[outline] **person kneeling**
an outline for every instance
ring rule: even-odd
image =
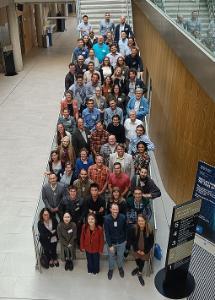
[[[94,274],[95,275],[99,273],[100,269],[100,255],[103,251],[104,243],[104,235],[102,227],[96,225],[96,218],[94,214],[93,213],[89,213],[87,217],[87,223],[82,225],[82,230],[80,242],[80,247],[81,251],[86,251],[88,273]]]
[[[65,260],[65,270],[73,270],[73,261],[75,254],[75,242],[77,235],[77,230],[76,225],[72,220],[70,213],[66,212],[65,212],[63,216],[63,221],[62,221],[58,224],[57,231],[59,239],[61,246],[61,254],[62,260]]]
[[[150,258],[150,253],[154,243],[154,235],[152,230],[144,215],[140,214],[139,214],[137,218],[137,222],[136,225],[132,226],[129,231],[128,234],[128,242],[126,248],[130,248],[131,245],[133,249],[133,256],[134,256],[137,267],[133,270],[131,274],[133,276],[137,275],[140,283],[143,287],[145,283],[144,280],[142,276],[142,272],[144,267],[145,261],[148,261]]]

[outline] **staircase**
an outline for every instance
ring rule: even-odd
[[[122,15],[126,16],[126,22],[132,26],[133,29],[133,25],[132,12],[131,0],[103,0],[99,1],[93,0],[77,0],[77,8],[79,23],[83,15],[87,14],[89,18],[89,22],[93,27],[94,32],[97,34],[99,33],[99,27],[100,21],[104,19],[105,12],[110,12],[111,18],[113,21],[115,25],[119,23],[120,16]]]
[[[201,37],[206,37],[207,35],[207,30],[210,19],[209,18],[209,12],[207,2],[206,0],[193,0],[195,1],[189,0],[165,0],[164,5],[165,11],[172,19],[176,20],[177,14],[181,14],[184,16],[185,20],[189,19],[191,16],[192,11],[195,10],[199,11],[199,20],[201,21],[202,27]]]

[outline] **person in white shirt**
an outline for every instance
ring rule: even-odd
[[[127,35],[125,31],[122,31],[121,34],[121,38],[118,43],[119,49],[120,54],[124,56],[128,55],[130,54],[130,50],[128,46],[128,40]]]
[[[77,29],[80,33],[82,37],[85,35],[89,35],[89,34],[93,29],[91,24],[89,23],[88,22],[88,16],[86,15],[84,15],[82,19],[83,21],[78,25]]]
[[[91,82],[91,78],[94,73],[97,73],[99,77],[99,83],[101,83],[101,78],[100,71],[99,73],[96,69],[95,71],[94,62],[90,61],[92,62],[89,62],[87,66],[88,68],[88,69],[84,74],[84,82],[87,83]]]
[[[122,56],[121,54],[117,52],[117,48],[115,44],[114,44],[110,46],[110,50],[111,52],[107,54],[107,56],[110,60],[110,63],[113,68],[115,68],[117,61],[117,59],[121,56]]]
[[[135,136],[136,136],[136,128],[138,125],[142,125],[144,123],[141,120],[137,119],[135,110],[131,110],[129,116],[130,117],[126,119],[124,124],[125,130],[126,142],[129,143],[131,138]]]

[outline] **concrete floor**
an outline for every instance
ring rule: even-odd
[[[121,297],[125,300],[140,299],[165,299],[155,290],[153,276],[146,278],[146,284],[144,289],[130,273],[134,266],[134,262],[126,262],[125,268],[126,274],[123,281],[116,271],[111,282],[107,280],[107,261],[102,261],[101,275],[91,276],[86,273],[86,260],[78,260],[75,264],[74,272],[65,272],[63,268],[45,270],[41,274],[35,270],[35,259],[31,227],[43,180],[43,174],[45,170],[56,125],[59,109],[59,102],[62,96],[64,88],[64,77],[67,72],[67,66],[70,61],[71,54],[76,38],[75,32],[76,20],[72,18],[67,22],[67,32],[54,34],[54,47],[47,49],[34,49],[26,59],[24,70],[16,76],[6,77],[1,73],[0,78],[0,147],[1,151],[0,160],[1,171],[0,178],[0,299],[54,299],[59,300],[74,297],[78,299],[117,299]],[[155,161],[152,166],[152,173],[163,192],[162,198],[155,200],[156,215],[158,228],[157,239],[163,249],[166,249],[171,212],[173,203],[163,189]],[[155,273],[164,265],[164,259],[160,262],[155,260]]]

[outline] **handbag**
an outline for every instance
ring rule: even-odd
[[[159,244],[155,243],[154,248],[154,257],[159,260],[161,260],[162,256],[162,250]]]
[[[47,257],[44,253],[42,253],[40,259],[40,263],[43,268],[48,269],[49,267],[49,261]]]

